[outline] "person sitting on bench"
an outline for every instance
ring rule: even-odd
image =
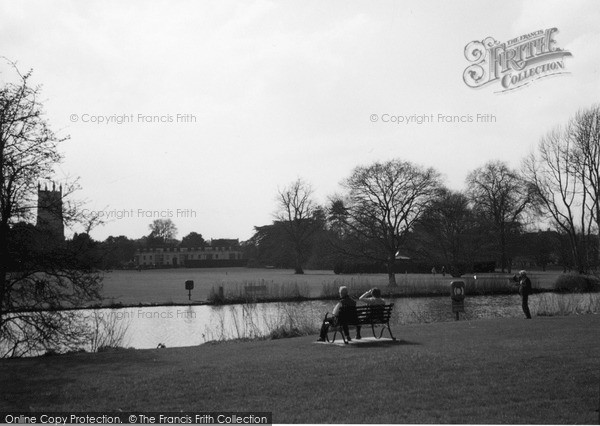
[[[381,298],[381,291],[377,288],[373,288],[360,296],[359,301],[366,303],[368,305],[379,305],[383,306],[386,304],[385,300]],[[361,326],[356,326],[356,339],[359,340],[361,339]]]
[[[356,301],[351,298],[348,293],[348,290],[346,286],[341,286],[339,289],[340,300],[334,308],[332,317],[327,313],[321,327],[320,336],[318,340],[320,342],[324,342],[326,339],[328,331],[330,326],[336,322],[340,311],[341,307],[356,307]],[[342,327],[348,341],[351,341],[348,326],[344,324]]]

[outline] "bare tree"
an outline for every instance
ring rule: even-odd
[[[62,140],[51,131],[43,116],[42,104],[39,100],[40,88],[30,86],[31,71],[22,75],[12,62],[10,69],[15,72],[17,83],[5,83],[0,89],[0,356],[18,356],[54,348],[67,348],[80,342],[86,337],[86,326],[75,312],[60,309],[81,306],[100,298],[101,278],[97,272],[79,263],[80,254],[69,249],[62,236],[55,236],[52,245],[45,241],[41,244],[43,230],[30,226],[25,242],[15,226],[18,221],[32,221],[39,181],[53,177],[53,167],[63,159],[56,148]],[[76,212],[70,211],[73,205],[65,207],[65,203],[59,202],[61,221],[77,216]],[[59,193],[63,197],[68,194],[69,190]]]
[[[600,233],[600,105],[596,105],[587,110],[579,111],[571,121],[569,127],[575,150],[574,160],[577,166],[575,170],[580,172],[580,178],[583,183],[583,188],[587,195],[587,199],[585,205],[588,212],[594,223],[594,229],[589,229],[590,233]],[[597,252],[600,257],[600,237],[598,240]],[[597,258],[594,263],[599,263]]]
[[[510,169],[505,163],[498,161],[491,161],[467,175],[468,195],[474,205],[474,209],[487,219],[494,229],[497,236],[497,244],[500,257],[501,270],[511,270],[512,256],[510,250],[510,238],[522,224],[526,209],[531,205],[532,197],[528,186],[523,178],[515,171]]]
[[[295,257],[295,274],[304,274],[303,265],[309,256],[311,239],[317,230],[323,226],[322,209],[313,201],[313,192],[312,187],[301,179],[297,179],[287,187],[278,191],[278,211],[275,218],[281,223],[286,234],[287,238],[293,249]]]
[[[345,208],[348,216],[347,224],[351,230],[363,240],[362,256],[386,263],[390,286],[396,286],[394,267],[397,253],[401,246],[405,237],[433,200],[439,185],[439,175],[433,168],[425,169],[409,162],[396,159],[383,163],[378,162],[366,167],[357,167],[343,185],[348,191]]]
[[[591,235],[598,232],[600,223],[600,108],[596,106],[588,110],[579,112],[564,127],[556,127],[540,140],[537,153],[532,153],[525,161],[523,166],[528,180],[532,187],[541,211],[550,219],[558,231],[568,237],[573,262],[580,274],[588,272],[592,262],[589,255]]]

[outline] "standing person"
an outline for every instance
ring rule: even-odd
[[[381,298],[381,292],[378,288],[374,288],[364,293],[364,294],[359,297],[359,301],[363,302],[369,305],[379,305],[383,306],[386,304],[385,300]],[[356,326],[356,339],[359,340],[361,339],[361,326]]]
[[[513,280],[518,283],[518,289],[522,299],[522,308],[525,315],[527,319],[531,319],[530,311],[528,305],[528,297],[532,290],[532,285],[530,280],[527,276],[526,270],[521,270],[518,275],[514,275]]]
[[[334,308],[333,313],[331,316],[327,312],[323,321],[320,333],[319,342],[324,342],[326,338],[329,328],[332,324],[335,324],[338,318],[340,311],[342,307],[356,307],[356,301],[351,298],[348,294],[348,290],[346,286],[341,286],[339,289],[340,300]],[[345,323],[342,327],[348,341],[352,341],[351,340],[348,327]]]

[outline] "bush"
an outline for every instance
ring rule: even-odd
[[[268,336],[271,340],[281,339],[286,338],[299,337],[303,336],[307,334],[298,328],[294,327],[290,329],[284,326],[280,326],[270,332]]]
[[[563,274],[557,278],[554,284],[554,290],[561,292],[589,292],[600,291],[600,278],[590,275],[568,274]]]

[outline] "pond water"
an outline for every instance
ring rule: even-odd
[[[312,301],[297,303],[267,303],[240,305],[212,306],[208,305],[149,307],[89,310],[80,312],[92,320],[101,318],[104,323],[124,334],[120,346],[138,348],[155,348],[160,344],[170,347],[190,346],[197,345],[213,340],[264,336],[282,325],[301,328],[313,327],[317,330],[325,313],[332,310],[335,301]],[[401,326],[405,324],[451,321],[455,320],[449,297],[426,297],[424,298],[401,298],[392,300],[395,304],[394,311],[391,322],[392,331],[401,336]],[[520,296],[516,295],[507,295],[467,297],[465,301],[465,313],[460,314],[461,321],[497,317],[522,317]],[[554,306],[575,305],[586,302],[585,295],[568,295],[540,294],[530,296],[530,308],[534,315],[540,310],[547,310],[550,297]],[[594,298],[594,306],[598,306],[598,295],[587,296]]]

